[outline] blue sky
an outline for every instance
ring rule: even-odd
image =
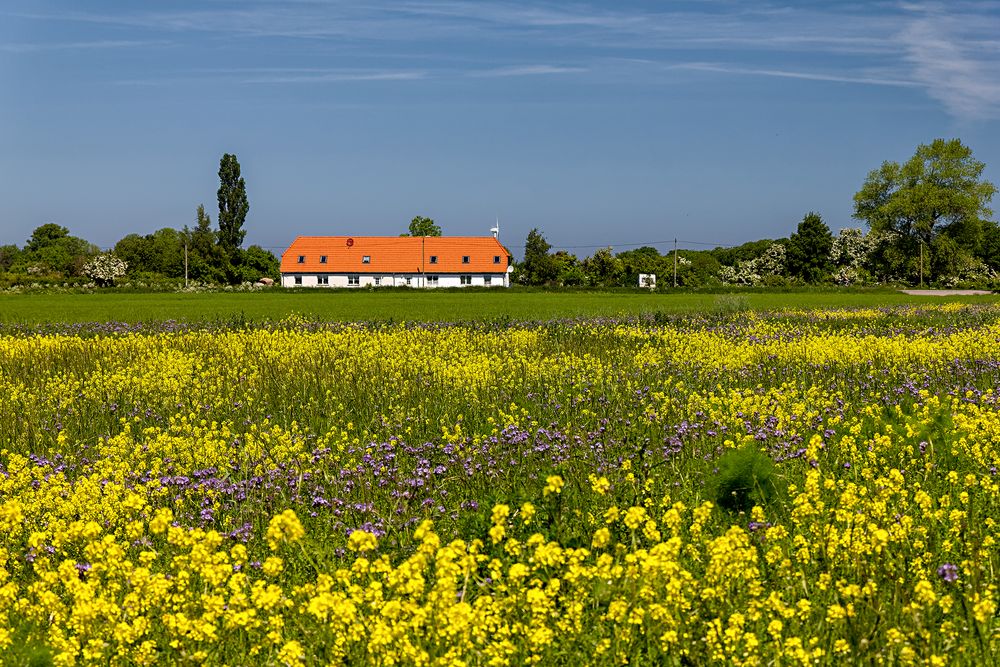
[[[0,242],[23,243],[37,225],[54,221],[104,247],[127,233],[193,224],[199,202],[215,215],[218,160],[225,151],[237,154],[249,187],[248,241],[281,250],[298,234],[398,234],[418,214],[435,218],[448,234],[485,235],[499,215],[503,239],[518,255],[528,229],[539,226],[553,244],[587,256],[595,246],[627,247],[678,237],[686,247],[788,235],[806,212],[817,210],[834,230],[851,225],[852,198],[868,171],[886,159],[903,160],[935,137],[960,137],[987,164],[987,178],[1000,184],[1000,2],[740,2],[729,0],[682,2],[555,2],[408,0],[363,3],[334,0],[205,0],[198,2],[92,2],[5,0],[0,6]]]

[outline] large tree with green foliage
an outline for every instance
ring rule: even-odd
[[[593,286],[607,287],[620,286],[624,281],[623,262],[612,253],[612,248],[608,247],[595,251],[593,255],[589,257],[582,262],[583,271],[586,277],[587,284]]]
[[[243,252],[243,261],[240,267],[241,279],[246,282],[258,282],[261,278],[268,277],[276,280],[280,279],[280,263],[277,257],[271,252],[258,245],[251,245]]]
[[[585,284],[586,278],[581,265],[577,257],[573,254],[565,250],[560,250],[550,256],[553,264],[556,277],[556,282],[561,286],[580,286]]]
[[[551,246],[538,229],[534,228],[528,233],[525,246],[524,259],[519,268],[519,281],[527,285],[542,285],[556,280],[558,268],[550,253]]]
[[[622,271],[622,285],[637,286],[639,274],[653,274],[658,276],[662,281],[669,272],[667,268],[672,266],[672,252],[669,258],[661,255],[656,248],[649,246],[643,246],[638,248],[619,252],[616,256],[620,262]]]
[[[831,259],[831,251],[833,247],[833,235],[818,213],[809,212],[798,225],[797,231],[790,236],[786,253],[786,265],[790,274],[810,283],[819,282],[829,275],[832,266]]]
[[[132,233],[119,240],[114,247],[114,255],[124,261],[127,266],[127,273],[132,276],[153,271],[154,254],[151,237]]]
[[[53,223],[46,223],[34,229],[31,236],[26,243],[25,250],[29,252],[36,252],[46,247],[57,244],[60,240],[69,237],[69,231],[66,227]]]
[[[181,231],[170,227],[165,227],[156,231],[149,237],[154,259],[151,269],[167,277],[182,277],[184,273],[184,237]]]
[[[226,253],[232,257],[241,246],[246,233],[243,227],[249,208],[244,179],[241,175],[240,165],[235,155],[227,153],[221,158],[219,172],[220,185],[217,193],[219,210],[218,223],[218,242]]]
[[[981,177],[985,164],[973,158],[972,151],[958,140],[935,139],[932,143],[919,146],[913,157],[903,164],[888,161],[869,173],[861,189],[854,197],[855,207],[854,217],[866,221],[873,232],[889,235],[893,240],[894,270],[907,273],[911,279],[918,269],[917,260],[922,245],[930,255],[924,265],[937,277],[954,265],[963,261],[961,255],[970,255],[979,246],[984,222],[993,214],[988,205],[998,188]]]
[[[147,235],[129,234],[118,241],[114,248],[114,254],[128,264],[128,274],[133,276],[144,273],[158,274],[167,277],[183,277],[184,247],[185,236],[178,230],[167,227]]]
[[[83,239],[70,235],[67,228],[54,223],[46,223],[35,229],[19,257],[19,264],[35,267],[51,273],[73,276],[81,276],[84,263],[99,252],[99,248]]]
[[[431,236],[438,237],[442,236],[442,230],[440,226],[435,223],[433,219],[421,216],[416,216],[410,222],[407,235],[416,237],[425,236]]]
[[[189,267],[188,274],[191,279],[203,282],[218,283],[225,281],[229,270],[229,259],[218,240],[218,233],[212,228],[210,217],[205,212],[203,205],[199,205],[197,211],[197,222],[195,227],[192,231],[185,227],[183,233],[188,245],[188,261]]]

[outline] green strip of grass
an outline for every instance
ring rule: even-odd
[[[275,290],[247,293],[144,293],[108,291],[85,294],[59,293],[0,294],[0,324],[66,323],[100,321],[144,322],[168,320],[207,321],[241,318],[253,321],[280,319],[292,314],[334,321],[462,321],[508,317],[519,320],[543,320],[552,318],[614,316],[654,312],[681,313],[753,309],[758,310],[872,307],[957,301],[968,303],[998,303],[1000,296],[946,297],[911,296],[889,291],[860,291],[744,292],[734,294],[615,292],[534,292],[514,290],[477,291],[451,291]]]

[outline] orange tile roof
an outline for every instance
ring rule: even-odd
[[[281,256],[281,273],[360,273],[364,274],[447,273],[505,273],[509,264],[510,252],[494,237],[433,237],[299,236]],[[371,258],[367,264],[362,261],[365,255]],[[469,263],[463,263],[463,257],[468,257]],[[499,264],[493,261],[499,255]],[[326,262],[320,260],[325,256]]]

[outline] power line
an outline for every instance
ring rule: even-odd
[[[627,248],[662,245],[673,245],[674,239],[662,240],[623,243],[610,242],[597,244],[562,245],[552,244],[552,248],[571,250],[579,249],[622,248]],[[679,245],[693,245],[709,247],[729,248],[738,247],[739,244],[730,244],[719,242],[711,242],[684,240],[676,240]],[[283,252],[289,249],[292,245],[272,246],[267,246],[259,244],[252,244],[266,250],[279,251]],[[396,244],[387,240],[383,242],[366,242],[364,247],[369,248],[390,246]],[[502,243],[505,247],[521,249],[526,248],[525,244],[518,244]]]

